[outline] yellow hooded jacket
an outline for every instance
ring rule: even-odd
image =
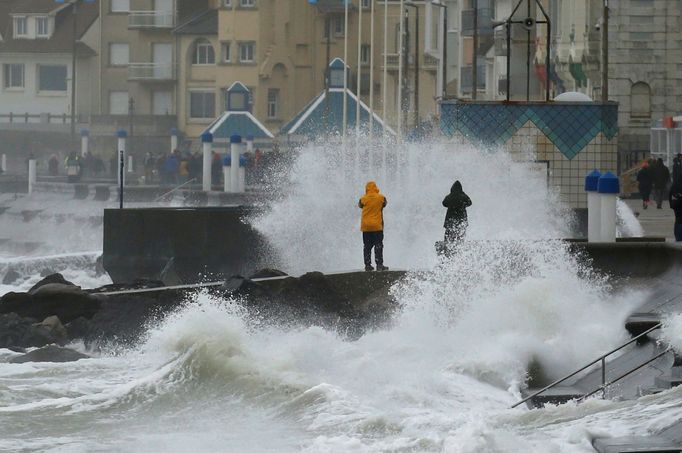
[[[380,192],[375,182],[371,181],[366,184],[366,194],[360,200],[358,206],[362,209],[361,226],[361,232],[378,232],[383,231],[384,226],[383,217],[383,209],[387,204],[387,200]]]

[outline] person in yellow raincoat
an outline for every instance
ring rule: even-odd
[[[383,240],[384,236],[383,231],[384,227],[383,210],[387,204],[386,197],[380,193],[379,189],[374,181],[371,181],[366,184],[366,193],[359,201],[358,206],[362,209],[361,224],[361,230],[363,234],[364,254],[365,271],[373,271],[371,260],[372,249],[374,249],[376,267],[378,271],[384,271],[389,269],[383,263]]]

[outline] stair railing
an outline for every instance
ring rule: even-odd
[[[169,195],[177,191],[191,183],[195,181],[196,181],[197,178],[193,178],[189,180],[176,187],[165,193],[157,197],[153,202],[157,202],[163,199]]]
[[[623,344],[594,360],[577,370],[555,381],[514,404],[510,408],[514,408],[551,389],[599,362],[601,362],[601,375],[602,385],[595,390],[581,397],[581,400],[590,396],[601,390],[605,396],[607,387],[611,385],[643,367],[660,357],[669,351],[669,348],[643,364],[629,371],[625,374],[612,381],[607,383],[606,378],[606,358],[661,327],[661,323],[659,323]]]

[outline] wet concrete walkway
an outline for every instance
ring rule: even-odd
[[[663,202],[662,209],[657,209],[655,203],[649,205],[647,209],[643,209],[642,199],[623,199],[633,211],[638,218],[642,227],[643,227],[645,236],[650,237],[664,237],[669,241],[674,241],[674,234],[673,230],[674,222],[674,213],[671,209],[667,200]]]

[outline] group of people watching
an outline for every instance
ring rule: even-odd
[[[662,208],[663,201],[667,195],[671,208],[675,213],[675,219],[674,232],[676,241],[682,241],[682,154],[678,153],[673,160],[672,174],[661,158],[656,160],[650,159],[644,162],[637,175],[637,179],[640,193],[642,197],[643,209],[646,209],[652,203],[651,196],[652,194],[658,210]]]

